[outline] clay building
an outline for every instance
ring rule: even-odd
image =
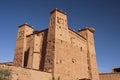
[[[113,68],[111,73],[100,73],[99,76],[100,76],[100,80],[120,80],[120,68]]]
[[[50,12],[50,21],[47,29],[35,31],[33,27],[27,24],[20,25],[18,28],[18,34],[17,34],[14,60],[14,65],[20,67],[36,70],[41,71],[52,74],[53,76],[57,77],[61,80],[99,80],[98,68],[97,66],[95,49],[94,40],[94,33],[95,29],[91,27],[87,27],[83,29],[78,30],[78,32],[76,32],[69,27],[67,21],[67,14],[61,10],[55,9]]]

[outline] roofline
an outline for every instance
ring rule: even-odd
[[[120,69],[120,67],[118,68],[112,68],[115,69]]]
[[[35,34],[46,31],[47,30],[49,29],[48,28],[41,30],[37,30],[32,33]]]
[[[112,72],[110,73],[99,73],[100,75],[109,74],[120,74],[120,72],[113,72],[115,73]]]
[[[93,33],[95,32],[95,29],[92,27],[86,27],[86,28],[78,30],[79,31],[89,30],[90,31]]]
[[[78,35],[84,39],[87,40],[87,39],[78,33],[73,30],[69,28],[67,28]]]
[[[60,10],[56,8],[50,12],[50,14],[55,13],[53,12],[57,11],[66,15],[67,15],[67,13],[62,11],[63,10]]]
[[[37,30],[32,33],[32,34],[25,36],[28,37],[31,35],[37,34],[38,33],[43,32],[48,30],[48,28],[41,30]]]
[[[23,24],[17,27],[19,27],[19,28],[23,26],[28,26],[33,29],[34,29],[32,25],[31,27],[30,25],[26,23],[24,24]]]

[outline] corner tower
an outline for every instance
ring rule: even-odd
[[[78,33],[87,39],[87,56],[88,70],[89,78],[92,80],[99,80],[98,68],[96,58],[95,48],[94,41],[94,35],[95,29],[91,27],[87,27],[84,29],[82,29],[78,31]]]
[[[27,24],[24,24],[18,27],[18,32],[16,42],[16,46],[14,56],[15,54],[14,59],[14,65],[17,66],[24,67],[24,56],[26,48],[26,36],[32,34],[34,29],[33,28],[33,27]]]

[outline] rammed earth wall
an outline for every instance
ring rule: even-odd
[[[120,73],[100,73],[99,76],[100,76],[100,80],[120,80]]]
[[[34,70],[22,68],[20,67],[10,66],[2,64],[0,64],[0,69],[6,69],[10,70],[12,74],[11,75],[11,79],[14,80],[51,80],[52,78],[52,77],[51,73],[48,73]]]

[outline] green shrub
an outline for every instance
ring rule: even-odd
[[[0,69],[0,80],[10,80],[11,73],[10,70],[6,69]]]

